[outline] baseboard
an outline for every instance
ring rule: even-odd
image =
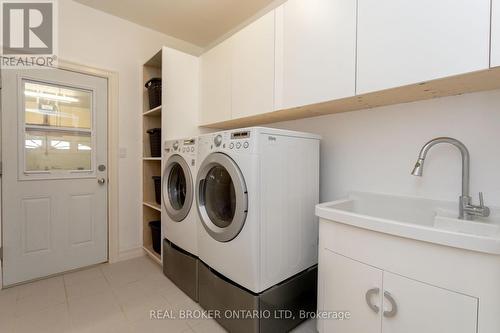
[[[0,260],[0,290],[4,289],[3,288],[3,282],[2,277],[3,279],[3,273],[2,268],[3,268],[2,264],[2,260]]]
[[[139,257],[146,255],[142,247],[137,247],[139,248],[135,248],[119,252],[119,253],[118,257],[114,260],[110,260],[110,263],[114,263]]]

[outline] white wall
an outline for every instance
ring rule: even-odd
[[[59,58],[66,60],[118,72],[119,78],[119,139],[120,147],[127,149],[127,156],[120,159],[119,168],[119,251],[124,251],[141,247],[140,230],[142,226],[140,222],[140,195],[141,187],[140,166],[142,129],[140,125],[140,115],[142,111],[142,64],[161,49],[164,45],[176,47],[195,53],[201,52],[198,48],[165,35],[93,9],[69,0],[59,0]]]
[[[424,197],[457,201],[461,190],[461,164],[460,153],[454,147],[447,145],[436,145],[429,153],[425,164],[424,175],[421,179],[410,175],[420,149],[425,142],[437,136],[449,136],[459,139],[468,147],[471,157],[471,192],[477,203],[477,192],[484,191],[485,203],[491,206],[500,206],[500,90],[398,105],[274,124],[270,126],[318,133],[323,136],[321,147],[321,201],[329,201],[344,196],[351,190],[371,191]]]
[[[494,91],[413,103],[275,124],[271,126],[315,132],[322,135],[321,201],[327,201],[343,196],[350,190],[360,190],[415,195],[440,199],[457,200],[460,190],[460,156],[452,147],[438,146],[429,153],[423,178],[419,179],[411,176],[410,172],[422,145],[432,137],[448,135],[461,140],[468,146],[471,153],[471,190],[474,194],[480,190],[485,193],[486,204],[500,206],[500,110],[500,91]],[[127,157],[120,159],[119,238],[121,251],[137,248],[141,245],[140,232],[140,160],[142,127],[140,128],[142,64],[164,45],[176,47],[197,55],[202,51],[195,47],[162,34],[95,10],[69,0],[59,0],[59,55],[62,59],[119,72],[119,132],[120,147],[127,148]],[[195,118],[193,113],[186,117],[177,114],[172,116],[184,125],[170,133],[175,136],[193,135],[197,129],[192,123]]]

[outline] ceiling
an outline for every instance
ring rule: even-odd
[[[74,0],[80,3],[150,28],[171,36],[188,42],[202,48],[208,47],[260,13],[273,6],[278,0]]]

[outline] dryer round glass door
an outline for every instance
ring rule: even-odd
[[[172,155],[167,161],[163,178],[163,200],[167,214],[174,222],[180,222],[184,220],[188,214],[191,208],[193,200],[193,182],[191,173],[188,165],[184,159],[179,155]]]
[[[242,229],[246,219],[248,204],[248,198],[246,185],[240,170],[234,161],[228,156],[222,153],[212,153],[204,160],[199,169],[197,180],[197,204],[202,224],[207,232],[216,240],[222,242],[226,242],[235,238]]]

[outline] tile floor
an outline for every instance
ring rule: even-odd
[[[169,280],[164,276],[159,266],[147,257],[143,257],[112,264],[104,264],[87,269],[7,289],[0,291],[0,333],[21,333],[25,332],[48,333],[82,332],[97,333],[121,333],[146,332],[151,333],[160,332],[177,333],[198,332],[202,333],[225,332],[215,321],[208,319],[188,320],[172,319],[150,320],[150,310],[200,309],[198,305],[192,301]],[[316,333],[314,321],[308,321],[296,329],[293,333]]]

